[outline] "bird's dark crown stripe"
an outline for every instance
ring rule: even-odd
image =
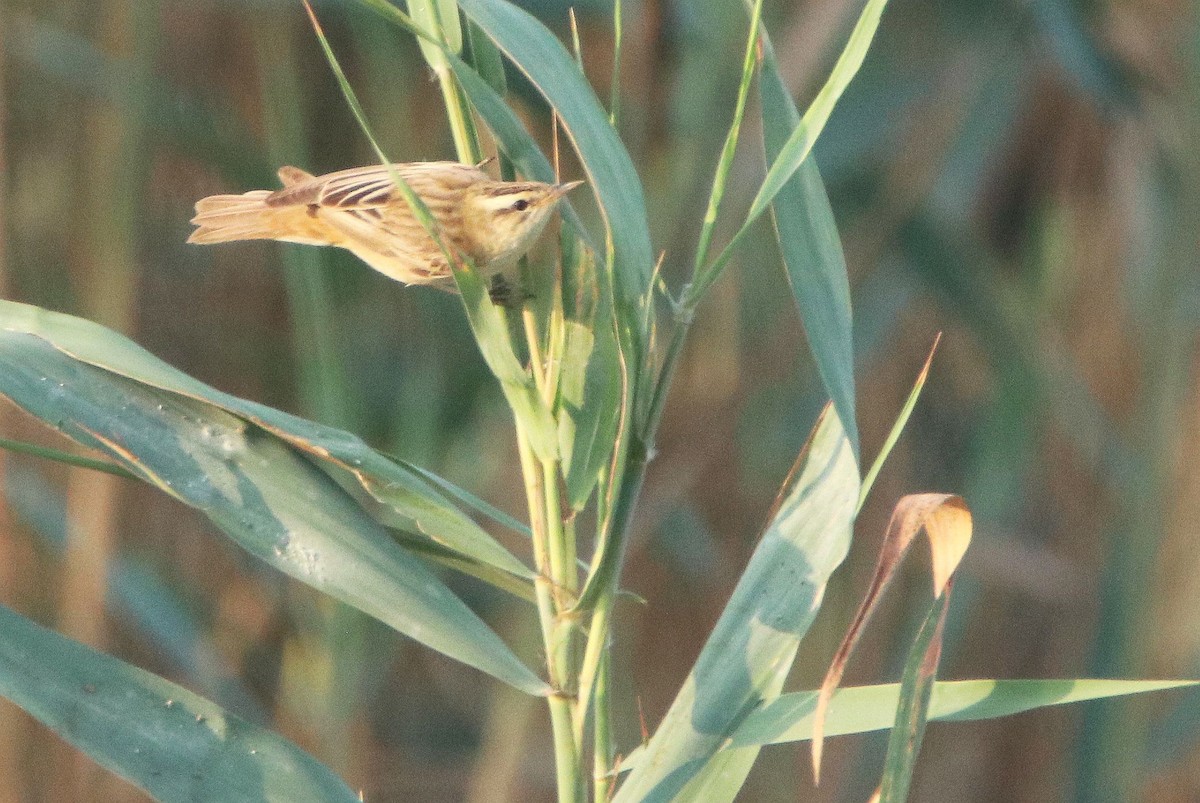
[[[493,198],[534,193],[544,191],[546,185],[534,183],[527,184],[509,184],[501,186],[487,188],[483,193],[487,196]]]

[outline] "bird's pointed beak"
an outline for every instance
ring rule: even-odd
[[[580,180],[579,181],[575,181],[558,184],[554,186],[551,196],[554,200],[562,197],[577,187],[585,183],[584,181]]]

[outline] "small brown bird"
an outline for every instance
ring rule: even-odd
[[[289,165],[277,171],[283,186],[280,190],[254,190],[241,195],[216,195],[198,201],[192,223],[198,226],[187,242],[204,244],[242,240],[265,239],[345,248],[385,275],[402,282],[453,288],[452,274],[445,256],[414,215],[384,165],[375,165],[315,176]],[[533,245],[561,198],[582,181],[552,185],[539,182],[506,182],[493,179],[477,167],[451,162],[419,162],[393,165],[396,171],[427,207],[438,225],[443,243],[457,256],[466,256],[488,276],[509,269]]]

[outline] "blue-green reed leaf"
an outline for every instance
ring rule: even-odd
[[[1005,717],[1047,707],[1165,690],[1184,689],[1200,685],[1200,680],[1123,680],[1103,679],[987,680],[939,681],[934,684],[928,711],[929,721],[963,722]],[[810,739],[818,691],[789,692],[762,704],[747,716],[725,749],[731,752]],[[900,695],[900,683],[842,688],[835,691],[828,710],[824,732],[826,737],[873,732],[892,728]],[[645,748],[637,748],[622,762],[622,770],[634,770],[646,760]]]
[[[642,187],[630,157],[608,119],[608,115],[573,58],[554,35],[530,14],[503,0],[460,0],[460,6],[470,19],[485,32],[512,63],[524,73],[555,110],[583,165],[591,191],[595,193],[613,246],[615,279],[619,300],[618,312],[624,327],[639,327],[650,297],[653,256]]]
[[[192,685],[226,706],[259,723],[268,719],[256,699],[238,678],[236,673],[207,637],[195,613],[166,581],[148,567],[119,554],[108,563],[108,583],[105,603],[108,611],[134,631],[171,665],[173,671],[186,676]],[[60,553],[66,548],[68,526],[65,500],[60,491],[50,484],[41,473],[20,461],[8,460],[5,467],[3,493],[12,512],[54,553]]]
[[[1003,717],[1051,706],[1200,685],[1196,680],[1053,679],[1049,680],[995,680],[939,681],[934,685],[927,717],[932,721],[974,721]],[[811,738],[812,718],[817,698],[817,691],[802,691],[785,694],[765,704],[749,715],[732,740],[731,747],[739,747],[802,741]],[[892,728],[900,693],[899,683],[837,689],[830,702],[824,735],[829,736],[863,733]]]
[[[391,459],[405,469],[423,478],[463,504],[495,522],[505,527],[528,537],[532,534],[529,526],[484,500],[426,469],[391,455]]]
[[[807,158],[839,99],[860,68],[875,34],[887,0],[868,0],[851,34],[829,77],[772,163],[747,215],[747,225],[764,212],[778,193]]]
[[[609,466],[621,407],[622,384],[615,337],[612,328],[567,321],[559,394],[559,432],[568,503],[577,513],[585,507],[602,471]]]
[[[18,303],[0,300],[0,329],[37,335],[63,352],[85,362],[148,385],[210,403],[266,429],[317,460],[329,462],[351,473],[371,496],[411,522],[412,530],[451,550],[522,577],[531,577],[531,571],[446,499],[424,477],[372,449],[352,434],[221,392],[173,368],[122,335],[90,321]]]
[[[507,92],[507,78],[502,56],[491,40],[474,23],[468,23],[468,40],[470,44],[470,61],[473,68],[499,96],[503,97]]]
[[[108,460],[95,459],[29,443],[0,438],[0,449],[34,456],[70,465],[89,469],[125,478],[137,479],[136,475],[124,468]]]
[[[929,374],[933,358],[941,339],[941,333],[937,334],[926,361],[887,436],[871,466],[864,476],[858,506],[860,510],[875,480],[903,431],[916,405]]]
[[[411,18],[415,24],[445,44],[454,53],[461,53],[463,39],[456,0],[405,0]],[[427,63],[435,70],[444,70],[446,66],[445,56],[442,48],[432,42],[418,38],[418,44]]]
[[[781,492],[779,502],[748,565],[686,681],[644,751],[644,755],[616,795],[616,802],[704,799],[708,765],[759,702],[779,694],[801,640],[816,614],[829,576],[842,561],[849,547],[859,484],[853,452],[835,410],[827,407],[794,471]],[[748,770],[752,756],[737,769]]]
[[[846,430],[856,455],[860,452],[856,416],[851,297],[845,258],[830,203],[814,159],[806,159],[775,196],[772,206],[775,229],[786,271],[818,372]],[[799,123],[799,114],[782,81],[771,44],[764,30],[761,36],[763,54],[759,82],[764,143],[769,163],[778,157],[790,133]]]
[[[530,694],[544,694],[548,689],[471,610],[417,559],[396,544],[345,490],[284,441],[214,405],[143,384],[71,357],[36,335],[3,330],[0,334],[0,394],[80,443],[103,452],[166,493],[204,513],[240,546],[275,568],[370,615],[434,649],[492,675]]]
[[[162,801],[298,800],[355,803],[359,798],[329,769],[283,737],[231,715],[216,704],[162,678],[94,650],[41,627],[5,607],[0,607],[0,693],[106,768]]]
[[[952,581],[939,597],[933,600],[907,656],[903,670],[895,721],[890,733],[881,785],[879,803],[904,803],[907,797],[917,756],[920,750],[927,722],[932,691],[935,684],[945,619],[949,606],[952,588]]]

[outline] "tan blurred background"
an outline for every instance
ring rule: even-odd
[[[924,396],[859,521],[855,546],[801,652],[792,688],[810,688],[819,678],[864,588],[890,507],[905,492],[961,492],[975,513],[976,533],[953,609],[942,677],[1194,677],[1200,625],[1200,416],[1195,381],[1200,298],[1197,234],[1200,211],[1200,33],[1195,6],[1175,0],[892,0],[872,52],[815,150],[840,222],[853,285],[863,454],[875,455],[938,330],[946,333]],[[320,172],[372,162],[296,2],[195,0],[4,0],[0,6],[0,289],[6,297],[87,316],[126,333],[169,362],[221,389],[349,429],[517,513],[522,498],[508,416],[475,351],[453,296],[392,284],[343,254],[257,243],[203,249],[185,245],[192,202],[208,193],[274,186],[274,167],[287,162]],[[543,707],[329,604],[253,562],[195,513],[139,484],[12,454],[4,462],[7,501],[0,524],[0,600],[39,621],[197,690],[250,719],[272,724],[338,770],[368,801],[550,800],[553,783]],[[768,228],[763,225],[703,307],[669,406],[626,571],[626,585],[648,602],[621,608],[617,644],[622,746],[637,745],[640,710],[651,727],[667,708],[750,553],[768,505],[823,401]],[[1038,712],[984,724],[931,724],[912,793],[917,801],[1200,800],[1200,695],[1173,694]],[[645,183],[655,239],[674,287],[688,264],[736,84],[746,16],[738,0],[626,3],[621,130]],[[317,6],[388,153],[405,161],[452,157],[439,94],[411,40],[349,2]],[[98,769],[21,714],[5,709],[0,727],[0,800],[141,800],[139,793]],[[877,781],[885,742],[877,736],[834,740],[822,789],[812,791],[802,746],[766,749],[742,796],[745,801],[865,800]],[[860,5],[842,0],[768,2],[766,18],[785,74],[802,108],[823,79]],[[893,681],[927,592],[918,557],[888,599],[851,666],[848,682]],[[600,0],[576,3],[585,64],[602,98],[611,72],[611,7]],[[509,599],[465,581],[455,587],[527,656],[537,651]],[[748,125],[731,199],[745,205],[762,173],[757,126]],[[11,407],[0,412],[0,436],[66,447]],[[546,108],[512,75],[514,102],[540,137],[548,132]],[[524,5],[566,36],[567,2],[530,0]]]

